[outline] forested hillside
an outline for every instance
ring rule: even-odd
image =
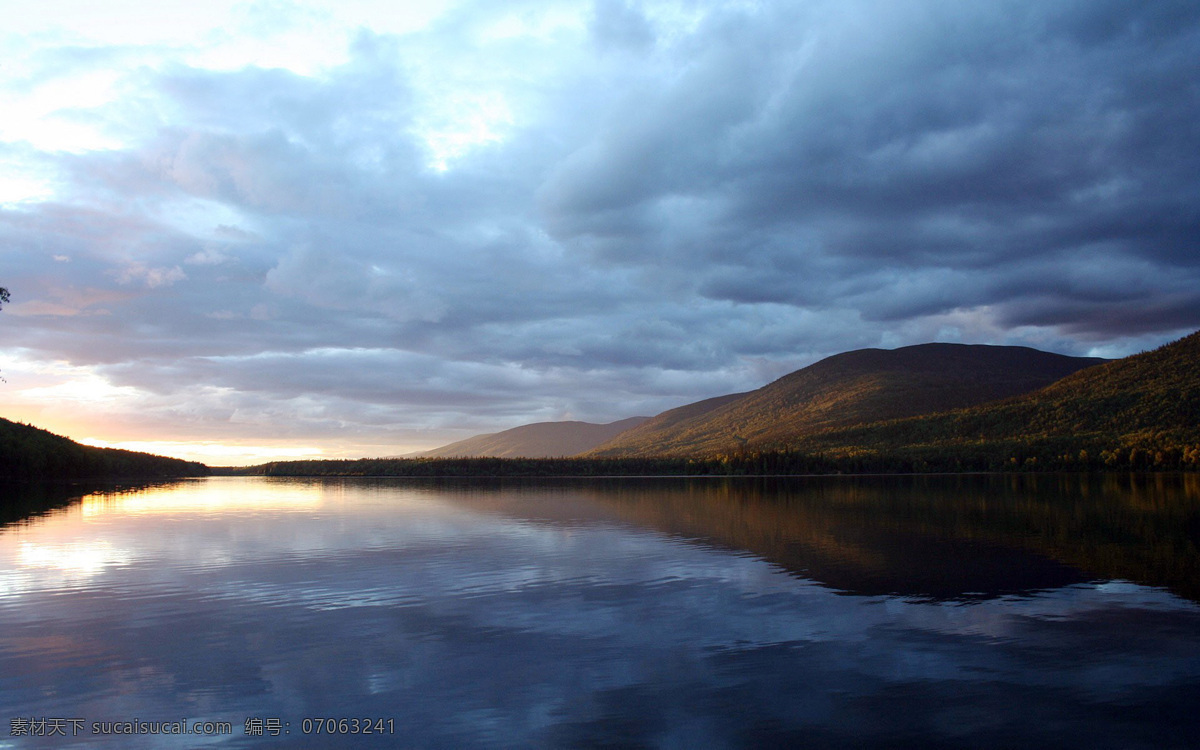
[[[948,456],[970,456],[987,465],[1053,462],[1064,468],[1123,466],[1134,468],[1173,468],[1200,465],[1200,331],[1158,349],[1080,371],[1036,392],[967,409],[823,432],[797,442],[797,447],[837,457],[882,455],[905,456],[919,460],[942,460]]]
[[[733,450],[756,449],[800,443],[816,432],[970,406],[1038,389],[1069,374],[1105,362],[1101,359],[1072,357],[1021,347],[945,344],[925,344],[892,350],[866,349],[836,355],[792,373],[760,389],[738,397],[724,397],[666,412],[584,455],[602,457],[649,455],[709,455]]]
[[[206,475],[209,469],[203,464],[138,452],[85,446],[42,429],[0,418],[0,478],[13,479],[134,478],[151,478]]]
[[[751,393],[737,393],[707,399],[665,411],[620,434],[612,439],[597,446],[585,455],[600,456],[639,455],[657,455],[657,446],[667,445],[678,439],[678,435],[685,435],[714,411],[747,397]]]
[[[1074,358],[1015,347],[927,345],[892,351],[865,350],[832,357],[751,393],[721,397],[670,410],[624,433],[604,449],[575,458],[435,458],[281,462],[242,469],[236,473],[275,475],[393,476],[580,476],[974,471],[1121,470],[1200,469],[1200,331],[1154,351],[1115,361]],[[866,422],[872,416],[936,409],[948,402],[983,399],[1021,389],[1029,392],[965,408]],[[1034,391],[1029,384],[1048,380],[1056,381]]]

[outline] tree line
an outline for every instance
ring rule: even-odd
[[[186,476],[202,476],[209,473],[209,468],[200,463],[126,450],[85,446],[36,427],[0,419],[0,478],[13,479],[145,478],[162,478]]]
[[[600,458],[435,458],[284,461],[237,469],[215,470],[219,473],[267,476],[426,477],[571,477],[789,475],[889,473],[1103,471],[1200,471],[1200,444],[1184,446],[1125,446],[1089,451],[1055,440],[990,445],[984,449],[933,447],[883,453],[864,449],[833,454],[790,449],[737,451],[696,458],[656,457]]]

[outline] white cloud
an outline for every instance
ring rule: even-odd
[[[118,283],[123,284],[139,283],[149,288],[168,287],[188,277],[179,266],[168,267],[149,267],[139,262],[133,262],[114,273]]]
[[[230,256],[224,253],[219,249],[211,247],[206,247],[205,249],[190,256],[184,261],[186,264],[197,265],[218,265],[230,261]]]
[[[995,343],[1038,342],[1068,353],[1123,353],[1174,337],[1200,316],[1194,201],[1200,169],[1193,59],[1200,59],[1200,14],[1185,7],[1060,4],[1032,9],[1030,24],[979,4],[930,4],[920,14],[869,3],[665,2],[229,3],[135,11],[132,3],[83,7],[50,0],[10,23],[0,92],[10,104],[0,127],[0,259],[15,302],[3,311],[6,339],[45,360],[100,367],[113,385],[158,394],[136,418],[169,430],[198,381],[226,388],[187,418],[193,435],[240,434],[289,422],[331,441],[361,429],[372,445],[434,441],[567,413],[601,422],[758,385],[785,370],[846,349],[940,338]]]

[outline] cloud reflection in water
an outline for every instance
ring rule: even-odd
[[[304,716],[395,717],[402,746],[584,746],[597,744],[732,747],[772,743],[853,743],[1094,746],[1170,745],[1190,731],[1200,669],[1200,606],[1162,590],[1134,584],[1084,583],[958,601],[878,594],[848,596],[763,558],[715,543],[716,531],[688,536],[634,523],[628,509],[658,493],[667,505],[688,497],[698,518],[725,511],[703,504],[740,502],[744,513],[755,509],[753,497],[662,485],[630,498],[628,485],[494,487],[376,482],[271,482],[254,479],[224,479],[182,485],[196,496],[169,501],[169,488],[129,504],[100,502],[103,512],[75,510],[0,535],[0,557],[18,560],[20,551],[93,538],[129,553],[123,563],[101,566],[83,586],[63,591],[49,566],[26,566],[24,586],[0,598],[0,708],[12,715],[178,717],[233,721],[238,732],[221,747],[256,743],[239,735],[244,716],[279,717],[296,727]],[[248,498],[246,505],[204,501],[205,492]],[[161,496],[174,513],[145,512],[150,499]],[[304,746],[296,732],[272,745]]]

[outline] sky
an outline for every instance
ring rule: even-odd
[[[508,0],[165,2],[43,0],[9,10],[0,37],[0,284],[12,293],[0,317],[0,415],[96,445],[124,447],[232,466],[278,459],[394,456],[532,422],[571,419],[604,423],[758,386],[837,352],[938,341],[1022,345],[1068,354],[1117,357],[1156,347],[1200,328],[1200,3],[1063,0],[1009,2]]]

